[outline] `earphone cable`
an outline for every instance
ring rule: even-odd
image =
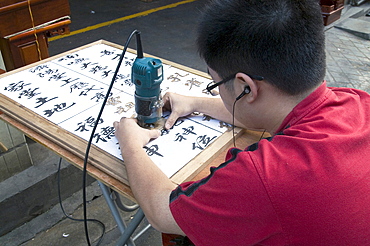
[[[233,144],[236,149],[236,145],[235,132],[235,119],[234,115],[235,111],[235,107],[236,103],[238,100],[236,99],[233,104],[232,113],[232,127],[233,143]]]
[[[238,100],[236,99],[233,104],[232,113],[232,128],[233,140],[233,144],[236,149],[235,129],[235,116],[234,118],[235,111],[235,107],[236,103]],[[266,131],[266,130],[265,128],[261,135],[258,141],[261,141]]]

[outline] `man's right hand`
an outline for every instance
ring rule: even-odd
[[[178,118],[181,117],[189,115],[195,111],[195,105],[194,107],[195,98],[193,97],[181,95],[174,93],[170,92],[167,92],[163,97],[163,101],[164,105],[163,107],[164,111],[171,111],[171,113],[169,117],[166,122],[165,127],[167,130],[171,128],[175,123]]]

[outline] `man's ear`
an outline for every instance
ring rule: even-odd
[[[248,99],[246,100],[250,103],[256,100],[256,99],[258,95],[258,84],[246,74],[241,72],[236,74],[236,78],[234,84],[235,94],[238,95],[239,95],[245,91],[246,87],[249,87],[250,92],[245,95],[244,97]]]

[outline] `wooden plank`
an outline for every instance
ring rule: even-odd
[[[8,149],[1,141],[0,144],[0,151],[3,152],[7,152],[8,150]]]

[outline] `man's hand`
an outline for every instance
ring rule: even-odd
[[[184,234],[177,224],[173,217],[169,207],[170,195],[172,191],[176,186],[154,163],[148,156],[143,148],[151,139],[156,138],[160,136],[160,130],[150,130],[142,128],[138,125],[136,119],[128,118],[121,118],[120,122],[114,122],[113,124],[116,130],[115,134],[120,144],[122,154],[124,161],[131,190],[144,212],[151,225],[158,230],[163,232],[182,235]]]
[[[150,130],[142,128],[138,125],[136,119],[128,118],[121,118],[120,122],[116,121],[113,124],[115,128],[115,134],[120,146],[123,157],[128,154],[133,153],[130,151],[140,148],[142,148],[152,139],[158,138],[160,135],[160,130]]]
[[[167,130],[171,128],[175,123],[178,118],[181,117],[186,116],[194,112],[194,97],[186,96],[170,92],[168,92],[164,95],[163,99],[164,107],[163,105],[164,110],[171,111],[171,113],[169,117],[166,122],[165,127]]]

